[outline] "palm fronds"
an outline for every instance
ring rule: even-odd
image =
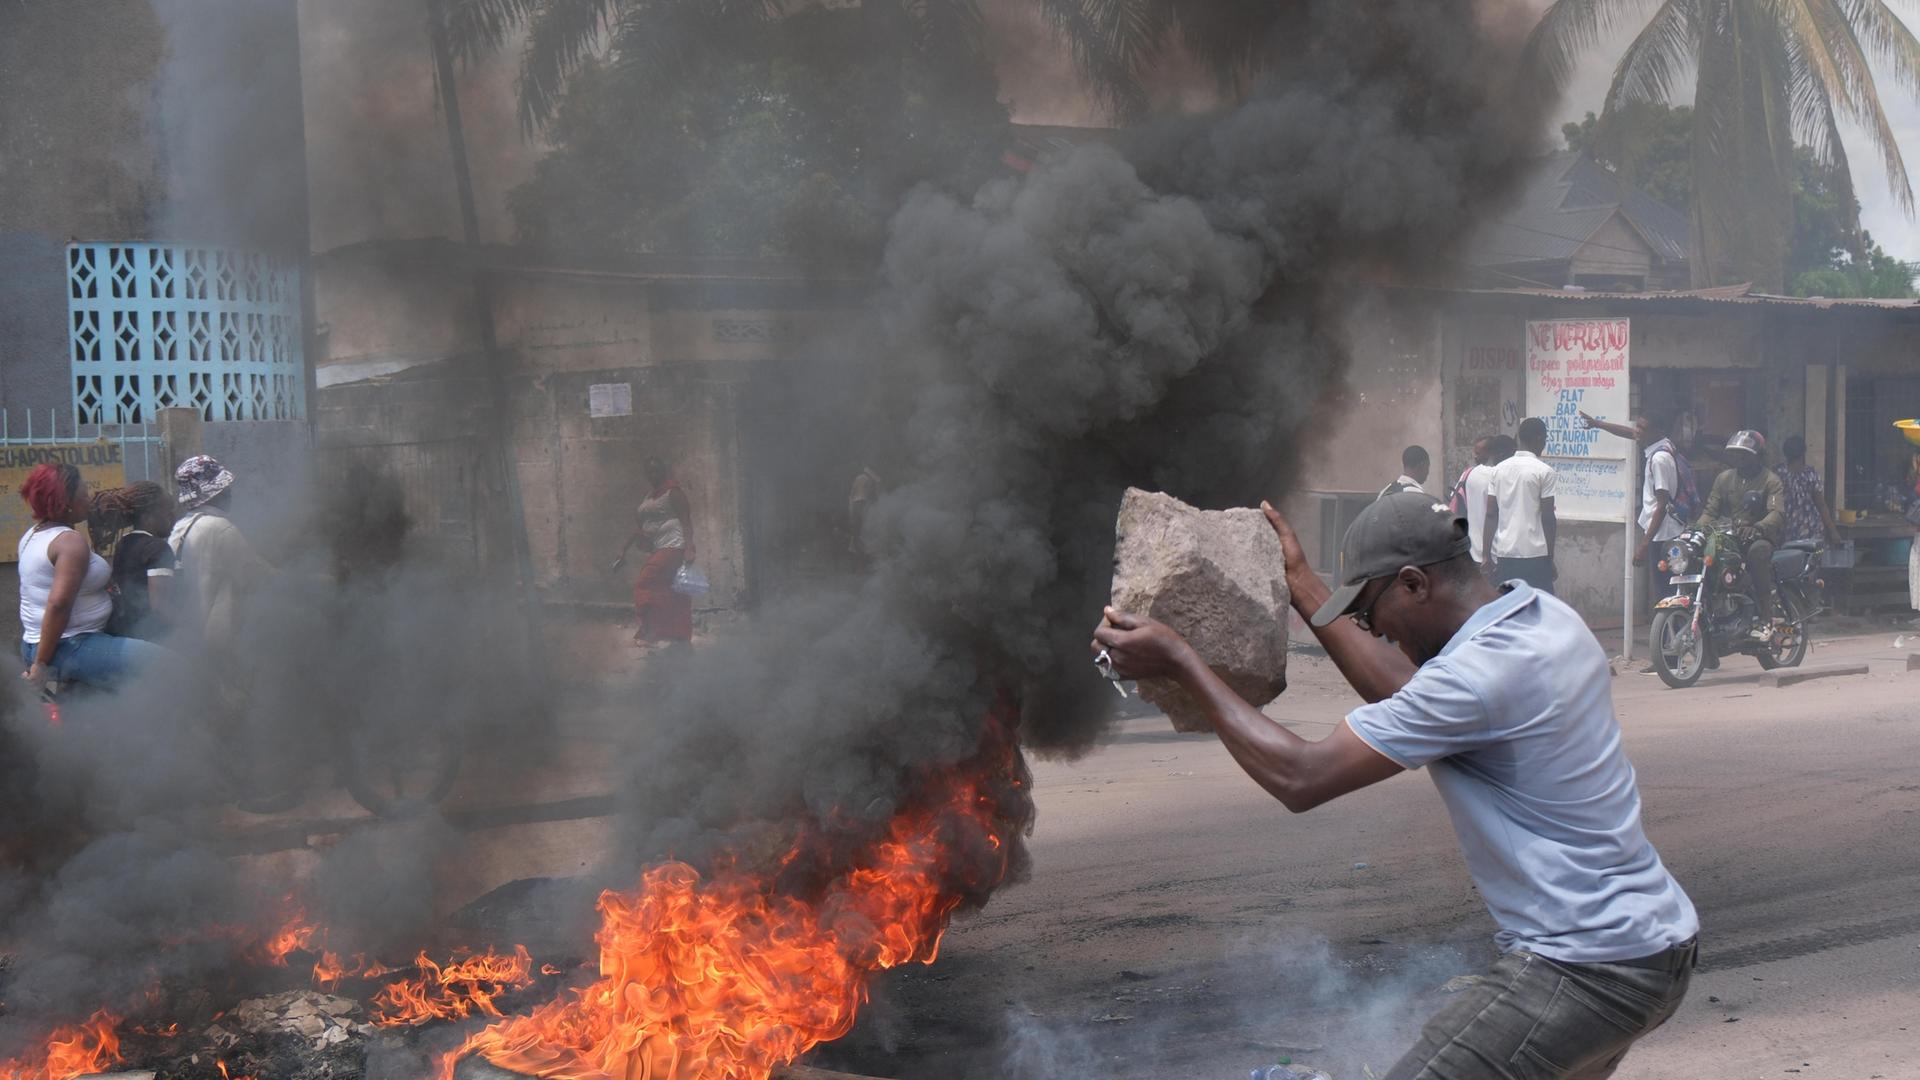
[[[1143,78],[1161,52],[1172,25],[1171,4],[1163,0],[1041,0],[1042,13],[1068,47],[1075,64],[1109,110],[1124,119],[1145,113],[1147,101]]]
[[[1543,89],[1556,94],[1564,90],[1584,54],[1623,26],[1643,15],[1658,0],[1555,0],[1530,35],[1524,53],[1523,66],[1527,75]]]

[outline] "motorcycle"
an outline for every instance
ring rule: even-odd
[[[1650,637],[1654,668],[1664,683],[1673,688],[1691,687],[1725,655],[1750,654],[1767,670],[1800,665],[1809,650],[1809,621],[1824,609],[1824,582],[1815,574],[1816,560],[1824,549],[1816,540],[1790,542],[1774,553],[1772,563],[1779,617],[1766,641],[1755,639],[1751,633],[1762,616],[1754,596],[1736,528],[1700,525],[1688,529],[1670,543],[1660,567],[1671,574],[1672,594],[1657,602]]]

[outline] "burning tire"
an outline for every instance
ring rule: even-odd
[[[343,769],[345,784],[357,802],[380,818],[397,819],[414,816],[444,800],[458,778],[464,751],[458,731],[444,723],[424,722],[385,725],[363,724],[352,735]]]

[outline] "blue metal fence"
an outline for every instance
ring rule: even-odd
[[[70,361],[74,391],[75,425],[145,423],[167,407],[192,407],[208,420],[286,420],[304,418],[304,377],[298,268],[264,253],[146,242],[100,242],[69,245]]]

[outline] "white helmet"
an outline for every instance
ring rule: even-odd
[[[1746,451],[1764,459],[1766,445],[1764,437],[1759,431],[1749,429],[1736,432],[1729,440],[1724,449],[1731,451]]]

